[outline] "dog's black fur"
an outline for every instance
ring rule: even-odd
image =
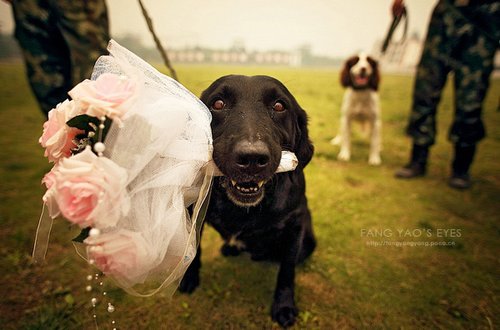
[[[313,146],[309,140],[306,114],[285,86],[276,79],[266,76],[248,76],[230,75],[218,79],[202,93],[201,99],[213,114],[212,127],[214,143],[214,161],[224,175],[214,180],[206,221],[217,230],[225,241],[221,250],[224,255],[237,255],[243,251],[249,252],[253,260],[269,260],[278,261],[280,265],[271,311],[272,318],[284,327],[292,325],[298,312],[294,299],[294,289],[295,267],[312,253],[316,245],[305,193],[305,180],[303,170],[313,156]],[[180,285],[180,292],[191,292],[199,285],[200,249],[195,259],[188,269]],[[293,171],[275,174],[281,157],[281,150],[287,150],[295,153],[299,161],[298,167]]]

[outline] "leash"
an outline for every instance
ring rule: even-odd
[[[403,19],[404,21],[404,29],[402,38],[398,42],[398,43],[402,43],[406,38],[408,26],[408,16],[407,12],[406,7],[403,7],[403,9],[400,15],[394,16],[394,18],[390,26],[385,39],[382,46],[381,52],[384,54],[388,47],[394,33],[394,32],[399,24],[400,24]]]

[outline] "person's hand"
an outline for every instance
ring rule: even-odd
[[[401,16],[403,12],[405,7],[404,4],[404,0],[394,0],[392,7],[392,13],[394,17],[396,17]]]
[[[12,4],[13,0],[3,0],[4,2],[8,4]]]

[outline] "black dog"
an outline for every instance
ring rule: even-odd
[[[214,161],[224,176],[215,178],[206,221],[216,229],[225,241],[221,250],[224,255],[237,255],[243,251],[250,252],[252,260],[273,260],[281,263],[271,311],[272,318],[284,327],[292,325],[298,312],[294,299],[295,266],[312,254],[316,244],[305,194],[305,180],[303,170],[313,156],[313,147],[308,137],[307,115],[284,85],[274,78],[263,76],[246,76],[232,75],[219,78],[202,94],[201,99],[213,114],[212,127],[214,143]],[[200,249],[195,259],[188,269],[180,285],[180,292],[191,292],[199,285]],[[295,152],[300,163],[294,171],[274,174],[280,162],[282,149]]]

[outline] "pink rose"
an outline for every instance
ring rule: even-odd
[[[60,213],[55,196],[55,190],[56,179],[54,173],[54,169],[58,166],[56,165],[50,172],[46,174],[42,180],[42,184],[45,184],[47,190],[42,199],[44,203],[48,208],[48,211],[51,218],[57,217]]]
[[[56,183],[55,178],[54,171],[53,173],[54,167],[50,172],[46,174],[42,180],[42,183],[45,184],[46,187],[49,191],[53,185]]]
[[[74,142],[75,136],[84,132],[84,131],[66,125],[66,122],[80,113],[78,108],[73,101],[65,100],[65,101],[57,105],[57,107],[51,110],[48,115],[48,119],[43,126],[43,133],[38,142],[45,148],[45,155],[51,162],[55,162],[64,157],[69,157],[71,154],[71,150],[76,146]]]
[[[71,222],[83,227],[91,226],[102,228],[113,226],[117,223],[121,215],[128,212],[128,201],[126,191],[126,185],[127,175],[126,170],[104,157],[97,157],[88,146],[85,150],[71,157],[62,159],[54,170],[55,184],[55,199],[62,215]]]
[[[76,86],[68,93],[73,99],[81,103],[84,108],[87,115],[97,117],[106,116],[119,122],[122,117],[129,109],[137,94],[137,85],[135,81],[126,77],[110,73],[102,73],[95,81],[87,79]]]
[[[140,233],[131,231],[124,229],[119,229],[106,233],[102,233],[96,237],[91,235],[83,242],[88,245],[89,259],[94,260],[96,266],[105,274],[115,276],[118,280],[125,281],[129,286],[143,281],[150,270],[156,266],[155,257],[151,252],[151,248]]]

